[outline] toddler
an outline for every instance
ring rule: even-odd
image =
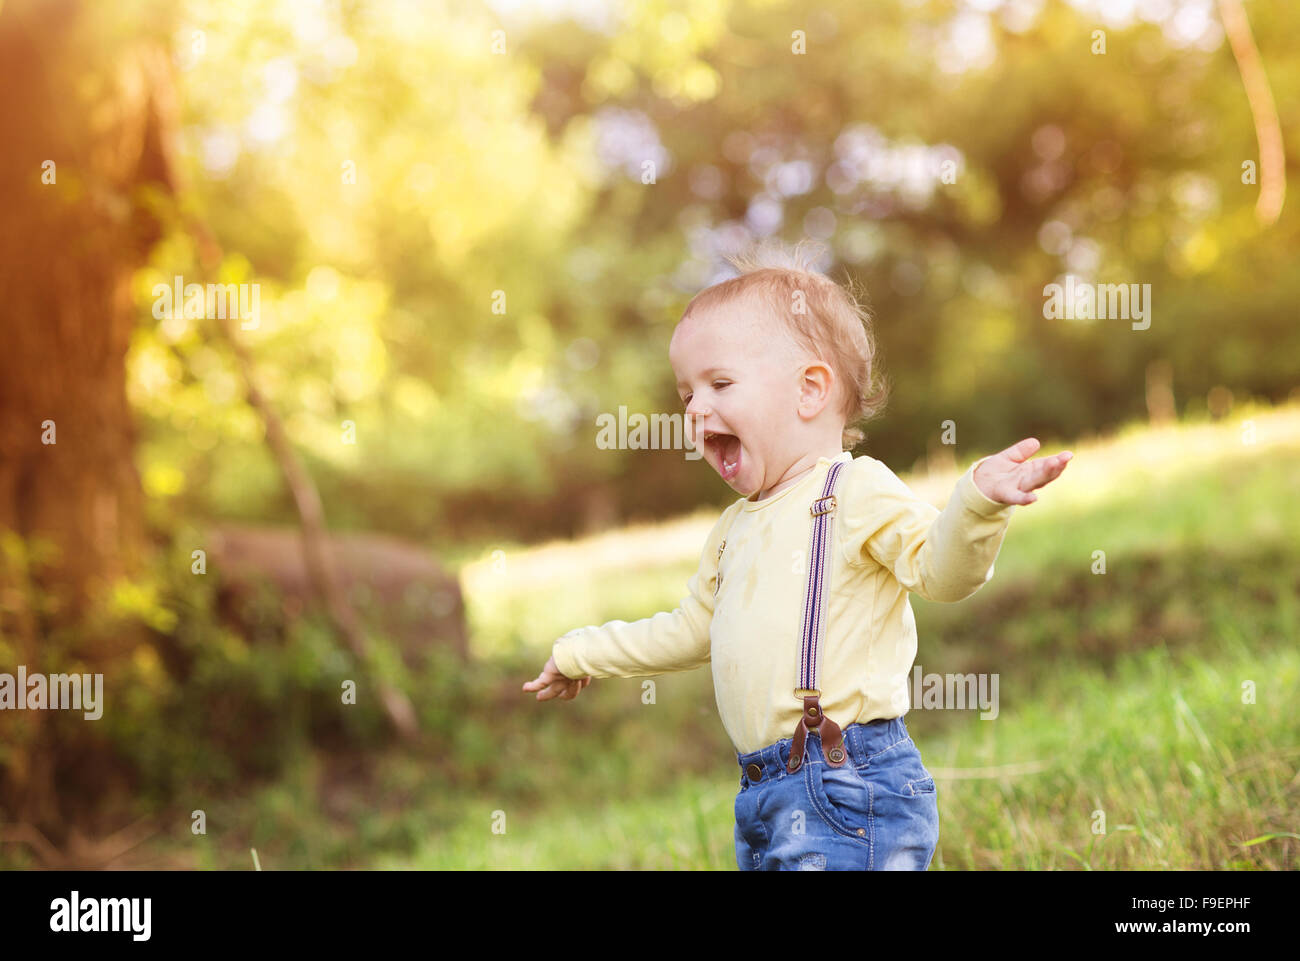
[[[693,443],[740,498],[723,511],[708,537],[680,607],[631,623],[617,620],[559,637],[540,676],[522,686],[541,700],[574,698],[595,677],[636,677],[688,670],[710,663],[720,717],[737,753],[741,787],[735,803],[735,848],[739,869],[927,869],[938,842],[937,788],[902,720],[910,705],[907,678],[918,648],[909,591],[931,601],[956,602],[970,596],[990,579],[1014,506],[1034,503],[1036,490],[1061,475],[1072,453],[1029,461],[1040,444],[1032,437],[977,461],[962,475],[942,512],[916,496],[883,462],[849,452],[864,434],[849,426],[875,415],[885,403],[868,313],[849,292],[796,258],[765,252],[731,260],[741,275],[703,290],[690,302],[670,341],[669,354]]]

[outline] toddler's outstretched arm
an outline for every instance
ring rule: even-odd
[[[551,656],[537,678],[523,685],[524,693],[536,691],[538,701],[553,699],[572,700],[595,677],[641,677],[694,669],[711,661],[710,628],[718,585],[718,566],[726,532],[744,502],[739,499],[718,518],[703,547],[699,567],[688,583],[686,596],[674,611],[663,611],[630,623],[618,619],[570,631],[553,642]],[[559,660],[563,660],[568,673],[560,669]]]

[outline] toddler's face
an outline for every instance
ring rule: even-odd
[[[704,313],[697,312],[678,325],[668,350],[680,397],[685,405],[688,436],[731,488],[746,496],[774,487],[789,465],[781,461],[788,456],[798,420],[797,414],[801,365],[786,334],[777,323],[757,316],[746,304],[732,304]]]

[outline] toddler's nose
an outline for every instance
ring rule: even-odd
[[[698,446],[702,441],[704,433],[701,427],[702,418],[707,417],[709,412],[706,410],[701,413],[692,413],[688,411],[685,424],[687,436],[692,443]]]

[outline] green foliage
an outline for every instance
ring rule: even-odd
[[[605,489],[622,517],[679,513],[727,495],[704,467],[671,455],[595,448],[597,413],[680,410],[665,352],[670,332],[690,296],[719,276],[719,252],[741,239],[755,201],[776,204],[786,241],[826,228],[833,276],[849,275],[865,288],[894,390],[890,411],[868,429],[872,456],[908,464],[931,447],[943,421],[957,421],[963,451],[997,450],[1028,432],[1073,437],[1143,413],[1147,363],[1168,359],[1178,408],[1203,413],[1211,388],[1226,387],[1215,407],[1257,395],[1277,402],[1296,386],[1296,203],[1267,231],[1252,220],[1259,186],[1242,182],[1242,163],[1258,161],[1251,112],[1226,40],[1204,47],[1180,39],[1172,23],[1111,23],[1057,0],[1024,24],[1011,14],[972,15],[989,26],[992,61],[964,69],[953,0],[832,0],[811,13],[784,3],[630,3],[612,34],[571,21],[515,20],[481,5],[375,2],[304,8],[285,3],[187,1],[167,14],[181,92],[184,189],[177,204],[209,224],[226,253],[223,276],[261,284],[262,325],[241,334],[256,359],[259,382],[307,459],[335,525],[405,532],[433,543],[567,536],[582,528],[592,487]],[[132,353],[132,397],[143,420],[146,488],[185,515],[289,519],[287,504],[230,359],[192,323],[154,320],[152,285],[197,272],[191,243],[178,223],[136,279],[141,324]],[[1125,321],[1045,320],[1043,287],[1066,273],[1152,285],[1152,327],[1135,332]],[[1300,88],[1294,54],[1299,24],[1285,0],[1256,0],[1248,10],[1287,138],[1295,134],[1284,113]],[[906,151],[946,145],[962,157],[955,182],[907,188]],[[652,131],[617,155],[617,116]],[[810,165],[807,187],[784,189],[796,162]],[[843,153],[860,133],[875,146],[852,162]],[[639,160],[659,157],[655,183],[642,183]],[[1106,31],[1106,54],[1092,52],[1092,30]],[[791,52],[794,30],[804,31],[807,53]],[[506,53],[493,52],[494,29],[504,29]],[[356,445],[343,442],[343,422],[356,424]]]
[[[125,662],[125,673],[114,680],[114,691],[121,699],[103,720],[119,755],[139,772],[139,797],[154,804],[183,792],[228,789],[253,779],[277,776],[303,752],[324,745],[345,743],[354,747],[378,746],[388,741],[388,724],[374,692],[380,676],[404,685],[404,675],[394,667],[393,644],[379,635],[370,635],[371,664],[359,665],[321,614],[311,614],[284,625],[281,600],[268,590],[247,610],[248,624],[224,624],[217,606],[217,575],[192,573],[190,547],[198,541],[196,531],[183,527],[163,551],[145,581],[157,585],[157,612],[166,612],[169,627]],[[343,682],[351,680],[358,689],[356,704],[342,704]]]

